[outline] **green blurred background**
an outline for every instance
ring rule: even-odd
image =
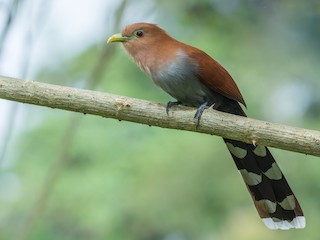
[[[38,240],[42,239],[181,240],[244,239],[319,239],[320,205],[320,161],[315,157],[273,149],[274,155],[301,203],[307,219],[307,226],[305,230],[274,231],[267,229],[260,220],[244,184],[223,142],[219,137],[187,132],[156,128],[127,122],[9,102],[0,100],[0,145],[0,240],[23,239]],[[27,79],[80,88],[86,88],[163,103],[172,99],[153,84],[129,59],[119,45],[106,45],[105,40],[128,24],[141,21],[157,23],[175,38],[204,50],[222,64],[235,79],[248,105],[247,113],[250,117],[311,129],[320,130],[320,5],[320,1],[278,0],[195,0],[175,1],[159,0],[67,1],[8,0],[1,1],[0,30],[0,74]]]

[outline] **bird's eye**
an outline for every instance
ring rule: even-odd
[[[142,37],[144,34],[145,33],[141,30],[137,30],[139,31],[136,31],[135,35],[138,37]]]

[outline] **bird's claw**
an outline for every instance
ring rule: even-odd
[[[171,107],[183,104],[179,101],[177,101],[173,102],[169,101],[166,106],[166,111],[167,115],[169,115],[169,111]]]
[[[209,108],[213,108],[215,104],[209,105],[208,106],[208,102],[205,102],[198,107],[196,112],[194,116],[194,120],[196,124],[196,128],[198,128],[200,124],[200,120],[202,115],[204,111],[205,110]],[[180,105],[183,103],[179,101],[177,101],[173,102],[169,101],[166,106],[166,111],[167,115],[169,115],[169,111],[171,107]]]
[[[198,108],[195,114],[194,118],[196,125],[196,129],[198,128],[200,124],[200,120],[202,115],[204,111],[205,110],[209,108],[213,108],[215,104],[213,104],[209,106],[208,103],[209,102],[204,102],[206,103],[201,104]]]

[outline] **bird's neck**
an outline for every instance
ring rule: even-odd
[[[138,47],[139,51],[138,52],[136,48],[132,48],[129,44],[124,46],[128,53],[133,59],[136,63],[149,77],[153,78],[167,63],[169,59],[174,60],[178,57],[177,53],[180,51],[180,47],[179,42],[171,38],[169,42],[161,42],[156,44],[156,48],[154,44],[146,44],[142,47]]]

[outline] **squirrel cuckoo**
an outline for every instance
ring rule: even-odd
[[[168,102],[166,110],[175,105],[181,104],[197,108],[195,119],[198,125],[202,112],[207,108],[212,107],[217,110],[246,117],[240,105],[247,106],[237,86],[231,76],[222,66],[203,51],[176,40],[155,24],[141,23],[136,23],[126,27],[121,33],[111,36],[107,42],[121,42],[127,52],[145,73],[159,86],[170,95],[178,101]],[[265,146],[250,144],[239,141],[224,138],[225,143],[252,197],[255,206],[264,224],[271,229],[280,229],[305,228],[305,219],[299,203],[270,152]]]

